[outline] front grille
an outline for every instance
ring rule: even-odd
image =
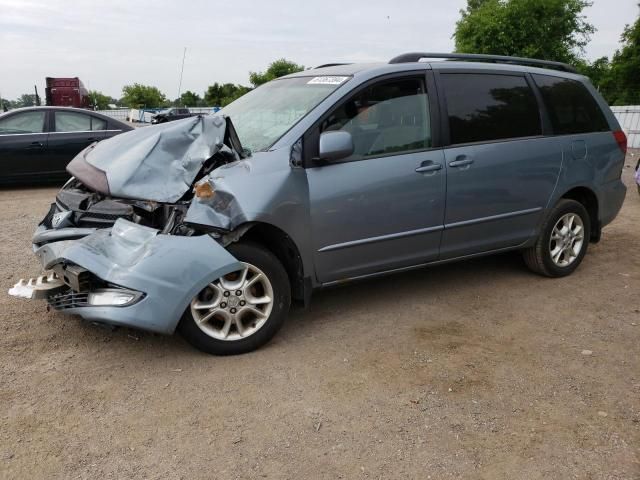
[[[112,226],[118,218],[123,218],[130,221],[133,217],[108,214],[105,214],[90,212],[82,214],[76,214],[76,218],[75,222],[78,227],[87,228],[106,228]]]
[[[94,219],[106,221],[110,221],[115,222],[119,218],[128,218],[128,216],[119,215],[115,214],[100,213],[89,211],[83,213],[80,217],[80,219],[85,220],[90,219]]]
[[[133,219],[132,215],[122,215],[90,211],[75,211],[72,219],[74,226],[82,228],[107,228],[112,226],[118,218],[123,218],[130,221]],[[52,204],[42,223],[47,229],[53,228],[52,223],[52,218],[57,213],[67,211],[69,210],[57,201],[56,203]]]
[[[86,307],[89,306],[88,299],[88,292],[75,292],[70,289],[60,293],[50,296],[47,300],[49,305],[56,310],[64,310],[72,308]]]

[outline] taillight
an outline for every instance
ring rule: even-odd
[[[613,132],[614,137],[619,147],[626,156],[627,148],[627,138],[625,134],[622,130],[618,130]]]

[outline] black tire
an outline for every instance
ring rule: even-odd
[[[257,244],[248,242],[230,244],[226,249],[238,260],[253,265],[262,271],[267,277],[273,289],[273,302],[271,312],[263,326],[249,336],[235,340],[225,340],[213,338],[203,331],[196,323],[192,314],[190,305],[186,310],[178,327],[180,334],[194,347],[206,353],[217,355],[233,355],[245,353],[255,350],[265,344],[276,334],[283,324],[287,316],[291,301],[291,293],[289,280],[285,269],[273,253]]]
[[[534,272],[549,277],[562,277],[573,273],[580,264],[587,250],[590,238],[590,218],[588,212],[582,204],[574,200],[566,199],[561,199],[554,208],[543,224],[540,234],[534,246],[524,251],[523,256],[526,265]],[[580,251],[574,260],[568,265],[563,267],[556,264],[551,257],[550,246],[552,232],[556,224],[562,217],[569,213],[576,214],[582,220],[584,231],[584,237]]]

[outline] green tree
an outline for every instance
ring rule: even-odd
[[[152,107],[156,107],[165,106],[167,103],[167,98],[157,87],[144,85],[137,83],[124,86],[122,92],[122,103],[131,108]]]
[[[603,94],[611,104],[618,105],[636,105],[640,104],[640,16],[632,26],[627,25],[624,30],[621,37],[622,48],[616,51],[611,60],[609,74],[599,85]]]
[[[22,94],[19,98],[12,102],[14,108],[28,107],[32,106],[36,106],[36,98],[35,94]]]
[[[108,109],[109,104],[115,103],[112,98],[98,91],[92,90],[89,93],[90,102],[93,107],[98,110],[104,110]]]
[[[607,56],[596,59],[592,64],[585,60],[579,60],[575,65],[580,73],[589,77],[594,85],[598,86],[603,84],[610,75],[610,62]]]
[[[241,85],[237,85],[230,83],[220,84],[216,82],[208,87],[205,93],[204,98],[207,105],[223,107],[227,105],[236,99],[248,92],[250,88]]]
[[[249,77],[251,84],[256,87],[274,79],[296,72],[303,71],[305,67],[282,58],[275,61],[270,64],[266,71],[262,72],[250,72]]]
[[[462,18],[457,22],[454,35],[456,50],[460,52],[520,56],[567,62],[575,62],[583,55],[584,48],[595,28],[586,21],[582,11],[592,3],[585,0],[468,0],[467,8],[461,11]]]
[[[201,99],[200,99],[199,95],[191,91],[188,90],[183,93],[177,101],[179,106],[190,107],[196,107],[199,103]]]
[[[602,57],[590,63],[581,59],[576,65],[580,73],[588,76],[610,105],[640,104],[640,16],[632,26],[626,25],[621,37],[622,47],[616,51],[611,60],[607,57]]]

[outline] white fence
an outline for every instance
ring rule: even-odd
[[[640,148],[640,106],[615,106],[611,108],[618,121],[621,125],[627,136],[628,147],[633,148]]]
[[[130,108],[119,108],[117,109],[101,110],[97,110],[97,112],[103,114],[121,121],[127,121],[129,116]]]

